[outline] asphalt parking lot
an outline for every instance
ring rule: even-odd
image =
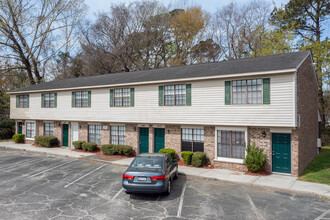
[[[191,178],[181,175],[172,185],[172,191],[170,196],[158,195],[142,195],[138,194],[126,195],[121,188],[121,181],[122,173],[127,168],[118,166],[62,157],[49,156],[0,148],[0,219],[117,219],[247,219],[330,219],[330,201],[307,195],[253,188],[246,186],[216,181]]]

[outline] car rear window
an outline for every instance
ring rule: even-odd
[[[131,167],[136,168],[142,168],[151,169],[162,170],[163,168],[163,158],[161,157],[138,157],[132,162]]]

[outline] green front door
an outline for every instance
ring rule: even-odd
[[[289,134],[274,134],[276,133],[272,134],[272,168],[273,172],[287,173],[291,174],[291,135]]]
[[[149,129],[147,128],[140,128],[140,138],[139,151],[140,155],[142,153],[148,153],[149,151]]]
[[[164,147],[165,137],[165,129],[163,128],[155,128],[155,139],[154,144],[155,142],[154,151],[156,153],[158,153],[161,148],[162,150],[165,146]]]
[[[22,122],[18,122],[17,124],[18,128],[17,130],[18,134],[22,134]]]
[[[68,147],[68,135],[69,137],[68,132],[68,124],[63,124],[63,141],[62,146]]]

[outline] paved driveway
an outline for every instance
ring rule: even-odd
[[[172,184],[172,192],[170,196],[150,195],[126,195],[121,189],[121,178],[124,167],[81,160],[43,155],[11,150],[0,148],[0,219],[131,219],[173,219],[177,218],[188,219],[323,219],[330,218],[330,201],[306,195],[257,189],[244,186],[216,181],[208,181],[200,179],[188,178],[182,175]]]

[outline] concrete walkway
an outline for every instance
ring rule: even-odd
[[[179,173],[184,175],[224,181],[247,185],[253,187],[269,188],[295,192],[311,194],[325,198],[330,199],[330,185],[315,183],[300,181],[295,177],[284,175],[273,174],[268,176],[257,176],[247,175],[243,172],[232,171],[223,169],[207,169],[183,166],[179,166]],[[76,158],[85,158],[89,160],[94,160],[100,162],[107,162],[116,165],[129,166],[134,158],[103,160],[97,159],[93,153],[76,152],[64,147],[58,148],[46,148],[36,147],[30,144],[16,144],[12,142],[0,142],[0,147],[4,147],[12,149],[24,150],[34,152],[51,154],[61,156],[66,156]]]
[[[0,142],[0,147],[3,147],[11,149],[22,150],[31,152],[42,153],[50,154],[60,156],[65,156],[74,158],[78,158],[95,155],[96,154],[85,152],[80,152],[72,151],[69,147],[51,148],[37,147],[30,144],[17,144],[13,142]]]

